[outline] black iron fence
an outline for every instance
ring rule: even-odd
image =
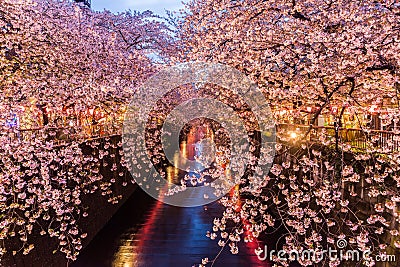
[[[42,138],[48,140],[52,140],[57,143],[62,143],[67,141],[76,140],[88,139],[120,134],[122,128],[121,125],[105,124],[92,125],[79,127],[54,127],[30,129],[19,129],[11,128],[1,134],[12,140],[31,140],[35,138]],[[337,134],[340,143],[349,144],[352,148],[359,149],[378,149],[383,152],[387,152],[400,151],[400,133],[389,131],[385,131],[364,129],[339,128]],[[315,126],[288,124],[277,124],[278,137],[284,141],[306,141],[319,142],[331,138],[335,138],[336,134],[335,127]]]
[[[340,143],[349,144],[352,148],[361,149],[378,149],[383,152],[387,152],[400,151],[400,134],[392,131],[388,131],[364,129],[340,128],[336,132],[334,127],[301,125],[287,124],[280,124],[276,126],[279,133],[279,137],[286,140],[294,140],[292,141],[300,140],[317,142],[327,138],[338,138]]]
[[[10,140],[17,141],[26,141],[38,138],[48,141],[52,141],[57,144],[60,144],[75,140],[84,140],[114,135],[119,134],[122,126],[107,124],[98,124],[96,125],[91,125],[78,127],[74,126],[70,127],[51,127],[28,129],[9,128],[1,133],[1,136]]]

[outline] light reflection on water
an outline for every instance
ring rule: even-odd
[[[209,230],[212,219],[205,216],[203,207],[187,208],[181,208],[169,206],[158,201],[151,209],[148,213],[146,221],[139,230],[130,229],[124,233],[121,237],[119,246],[113,258],[112,267],[119,267],[154,266],[171,266],[170,254],[190,254],[206,256],[215,251],[215,249],[210,250],[208,238],[205,237],[205,233]],[[214,131],[207,125],[202,124],[191,128],[185,137],[180,141],[180,152],[175,153],[173,159],[173,165],[166,166],[166,178],[169,183],[179,184],[184,172],[174,166],[183,166],[187,160],[193,160],[207,149],[202,141],[207,139],[214,143]],[[182,258],[177,266],[192,266],[192,264],[201,262],[201,256],[194,257],[186,255],[187,265],[182,265]],[[159,224],[160,228],[156,229]]]
[[[134,252],[133,241],[132,239],[128,239],[124,240],[121,240],[121,244],[117,252],[114,257],[115,257],[112,266],[115,267],[132,267],[137,266],[136,256]]]
[[[157,218],[164,206],[161,202],[157,202],[152,209],[148,218],[140,232],[140,234],[131,229],[121,237],[120,244],[117,251],[114,255],[112,266],[115,267],[125,267],[150,266],[148,261],[141,256],[143,249],[146,245],[146,239],[142,239],[150,232],[155,223],[157,223]],[[207,139],[214,143],[214,133],[208,125],[204,127],[192,127],[186,137],[186,140],[182,140],[180,143],[180,152],[175,153],[173,158],[173,167],[170,165],[166,167],[166,178],[168,182],[178,184],[181,178],[179,169],[174,166],[180,166],[184,165],[188,159],[193,160],[203,152],[202,140]],[[196,225],[199,225],[198,216],[192,216],[194,215],[198,215],[198,211],[202,211],[202,207],[198,207],[196,212],[189,212],[189,213],[193,220],[197,221]],[[196,229],[196,233],[186,233],[185,237],[194,236],[198,234]],[[206,233],[207,227],[201,230],[202,234]],[[185,243],[190,242],[192,240],[186,240]]]
[[[218,154],[222,159],[222,155],[216,149],[214,129],[205,120],[195,119],[188,124],[191,126],[188,131],[185,131],[184,135],[179,144],[180,148],[174,155],[171,164],[166,166],[165,170],[166,176],[165,178],[169,183],[180,184],[183,177],[187,174],[197,176],[197,174],[193,172],[187,172],[179,168],[178,166],[190,166],[186,164],[190,160],[193,164],[191,170],[204,170],[210,168],[214,169],[220,166],[223,168],[222,163],[216,160]],[[225,158],[228,157],[225,153]]]
[[[141,225],[127,230],[120,238],[118,247],[113,257],[112,267],[165,267],[170,266],[177,267],[198,265],[204,257],[212,257],[216,255],[220,248],[217,243],[206,237],[206,232],[212,228],[213,218],[221,216],[224,208],[216,202],[204,207],[180,208],[157,201],[148,211],[145,222]],[[195,127],[191,128],[186,137],[180,143],[180,153],[176,153],[173,158],[173,165],[181,167],[186,160],[192,160],[204,151],[202,140],[208,139],[214,142],[214,132],[206,126],[200,129]],[[257,260],[252,248],[243,245],[242,249],[247,255],[243,256],[231,255],[227,248],[222,255],[224,259],[214,266],[268,266]],[[167,182],[179,184],[182,177],[182,171],[172,165],[165,168]],[[218,163],[225,170],[226,162]]]

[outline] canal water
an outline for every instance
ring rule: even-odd
[[[217,202],[202,207],[186,208],[171,206],[155,200],[138,187],[131,196],[105,226],[82,252],[77,261],[70,266],[77,267],[104,267],[108,266],[119,267],[163,267],[198,266],[202,258],[212,259],[219,253],[221,249],[215,240],[210,240],[206,235],[207,231],[212,231],[212,222],[215,217],[220,217],[223,211],[222,206]],[[228,246],[219,254],[213,266],[228,266],[233,267],[238,266],[273,266],[269,263],[258,259],[254,252],[255,244],[241,242],[239,246],[240,250],[236,256],[231,254]],[[207,266],[211,266],[210,262]]]
[[[220,218],[224,210],[222,205],[218,202],[214,202],[205,206],[187,208],[172,206],[156,200],[144,192],[141,188],[137,187],[135,191],[119,210],[83,251],[76,262],[71,265],[75,267],[172,267],[199,266],[203,258],[207,257],[212,261],[218,254],[218,257],[206,266],[223,267],[243,267],[272,266],[270,262],[259,260],[254,251],[259,245],[264,249],[264,244],[275,249],[277,241],[283,236],[278,230],[272,235],[263,237],[263,241],[258,244],[252,243],[239,242],[239,253],[235,255],[231,254],[230,248],[227,244],[223,250],[217,243],[219,239],[211,240],[206,236],[208,230],[212,232],[213,218]],[[208,127],[204,120],[200,120],[191,124],[180,143],[181,148],[180,155],[175,155],[173,160],[176,167],[181,160],[192,159],[207,149],[202,141],[207,138],[218,144],[218,137],[214,138],[215,130],[211,122]],[[170,166],[166,168],[167,180],[172,183],[176,183],[175,179],[181,176],[175,167]],[[221,139],[228,140],[224,135]]]

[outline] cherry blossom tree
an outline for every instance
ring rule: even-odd
[[[99,170],[107,165],[118,179],[124,175],[117,166],[115,150],[122,145],[111,142],[110,138],[87,141],[85,146],[94,149],[90,154],[82,150],[82,144],[92,134],[93,123],[100,124],[98,114],[103,114],[103,124],[113,127],[108,134],[117,134],[120,130],[119,118],[138,84],[158,68],[149,55],[154,54],[167,58],[171,40],[169,30],[164,23],[150,12],[129,12],[114,14],[107,11],[94,12],[87,8],[79,6],[70,1],[36,0],[21,1],[2,0],[0,8],[0,123],[1,127],[0,144],[0,256],[6,254],[29,253],[34,247],[31,235],[36,228],[43,235],[49,235],[59,240],[59,251],[65,253],[67,258],[74,260],[81,249],[81,241],[86,235],[78,224],[79,217],[89,215],[81,201],[83,195],[100,191],[114,204],[121,197],[114,194],[111,187],[116,177],[103,177]],[[17,247],[11,247],[10,240],[17,240]]]
[[[268,183],[251,188],[245,183],[241,185],[239,190],[221,201],[226,208],[222,218],[214,219],[214,228],[208,235],[223,247],[229,245],[232,252],[237,253],[237,240],[255,241],[260,235],[275,231],[278,226],[286,230],[283,247],[285,251],[315,249],[338,248],[337,241],[345,238],[348,243],[347,249],[372,250],[371,258],[361,260],[359,264],[370,266],[375,264],[373,255],[396,252],[400,245],[398,234],[399,213],[397,208],[400,200],[399,189],[400,166],[398,118],[400,114],[399,104],[400,76],[400,4],[396,1],[375,1],[319,0],[293,1],[223,0],[219,1],[203,0],[188,2],[179,26],[181,55],[174,59],[181,62],[194,60],[223,63],[234,67],[251,77],[263,92],[273,110],[277,123],[278,134],[277,155],[270,172],[264,174]],[[324,257],[316,260],[298,259],[302,265],[328,266],[338,266],[341,260]],[[318,127],[323,116],[331,116],[334,127]],[[346,129],[345,116],[349,112],[356,122],[352,129]],[[376,131],[376,119],[382,128],[389,132]],[[289,261],[281,261],[276,258],[276,262],[288,267]],[[307,126],[290,126],[302,122]],[[261,244],[256,253],[263,253]]]

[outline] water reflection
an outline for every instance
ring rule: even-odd
[[[121,240],[122,243],[119,248],[116,254],[115,255],[115,259],[112,264],[113,267],[131,267],[138,266],[138,262],[136,260],[134,251],[133,246],[133,240],[131,239],[127,239],[125,240]]]
[[[216,202],[203,207],[182,208],[168,205],[155,200],[143,193],[123,206],[118,213],[83,253],[74,267],[101,267],[105,266],[122,267],[169,267],[191,266],[201,264],[201,259],[207,257],[211,259],[217,255],[221,249],[215,240],[210,240],[205,234],[212,229],[213,218],[221,216],[224,210],[222,206]],[[229,136],[224,136],[224,140],[220,139],[213,128],[203,123],[199,125],[195,124],[185,130],[180,142],[180,153],[176,153],[173,157],[173,165],[180,166],[176,163],[200,157],[208,149],[209,143],[201,141],[208,140],[218,144],[223,141],[229,143]],[[254,245],[240,242],[239,247],[240,251],[238,255],[232,255],[228,247],[223,249],[213,267],[224,266],[271,266],[266,262],[260,262],[254,252]],[[166,179],[170,182],[179,183],[184,172],[171,165],[165,165]],[[226,154],[219,154],[215,150],[213,159],[223,170],[230,161]],[[145,210],[144,214],[137,215],[139,207]],[[132,219],[140,216],[142,220]],[[227,170],[224,175],[229,175]]]
[[[145,222],[139,229],[134,228],[128,229],[120,238],[118,248],[113,257],[112,267],[124,267],[128,266],[133,267],[165,267],[172,266],[174,267],[198,265],[204,257],[212,258],[219,252],[220,248],[215,241],[211,240],[205,236],[206,232],[210,230],[213,218],[220,215],[222,211],[222,207],[215,203],[210,206],[209,205],[205,211],[204,207],[188,208],[180,208],[157,202],[149,213]],[[270,266],[265,262],[261,262],[256,258],[251,246],[241,243],[240,251],[239,255],[232,255],[227,247],[220,255],[214,266]]]
[[[155,266],[190,266],[201,263],[201,258],[215,256],[220,249],[216,242],[209,240],[206,236],[207,231],[211,229],[213,218],[222,215],[223,209],[218,203],[213,203],[207,207],[181,208],[167,205],[158,201],[149,211],[145,222],[139,231],[135,228],[129,229],[121,238],[118,248],[113,257],[112,267]],[[215,130],[210,124],[203,120],[192,121],[190,126],[182,130],[183,134],[180,138],[180,151],[173,156],[173,165],[166,166],[166,179],[171,183],[180,183],[185,172],[175,167],[184,165],[187,160],[194,160],[203,166],[207,164],[214,168],[216,163],[221,168],[225,168],[227,163],[227,156],[222,154],[216,155],[216,150],[212,147],[215,142],[223,143],[215,140]],[[262,263],[258,262],[254,253],[244,246],[242,251],[249,254],[241,257],[229,254],[229,248],[220,255],[221,259],[213,266],[262,266]],[[224,136],[225,142],[230,137]]]
[[[206,182],[210,182],[220,177],[221,171],[223,172],[228,166],[230,154],[230,137],[223,127],[218,122],[205,118],[199,118],[191,121],[184,126],[181,130],[179,138],[179,150],[176,150],[170,157],[164,158],[159,162],[154,164],[159,172],[169,183],[173,183],[178,185],[195,186]],[[157,150],[160,143],[156,143],[152,146],[149,145],[148,150]],[[192,179],[197,180],[192,185]]]

